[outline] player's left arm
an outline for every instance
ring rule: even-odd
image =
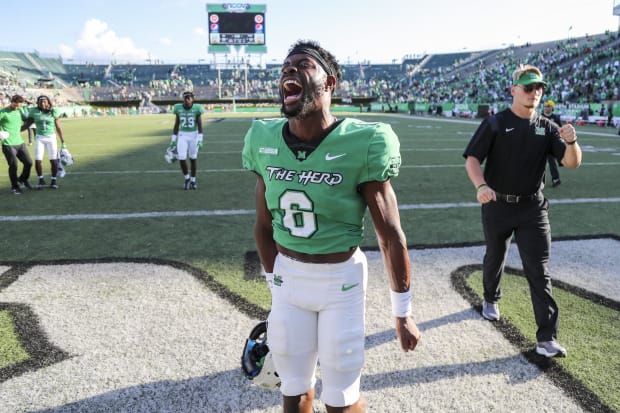
[[[64,136],[61,125],[59,116],[56,114],[54,121],[55,121],[55,128],[58,136],[63,146],[64,146],[65,142],[64,140]]]
[[[401,227],[397,201],[396,196],[390,181],[387,180],[383,182],[372,181],[361,184],[360,191],[366,202],[370,211],[388,276],[391,290],[396,293],[406,293],[410,291],[411,283],[411,267],[405,235]],[[414,350],[419,340],[421,335],[413,319],[409,316],[395,316],[396,330],[401,346],[404,351]]]
[[[197,130],[199,134],[203,134],[203,131],[202,118],[201,114],[199,114],[196,116],[196,120]]]
[[[561,160],[562,165],[568,168],[576,168],[580,166],[582,159],[582,152],[580,147],[577,141],[577,137],[575,129],[572,124],[566,124],[559,128],[559,134],[561,138],[565,141],[566,147],[563,158]]]
[[[202,116],[203,112],[204,114],[204,110],[201,105],[199,110],[196,116],[197,134],[197,144],[199,149],[202,149],[203,145],[203,133]]]

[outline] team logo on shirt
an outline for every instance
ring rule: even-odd
[[[346,154],[346,153],[337,154],[333,155],[329,153],[328,152],[325,156],[325,160],[328,161],[329,161],[340,158],[347,155]]]
[[[535,127],[535,134],[538,135],[545,136],[545,128],[543,127]]]
[[[342,183],[343,179],[342,174],[331,172],[325,172],[309,170],[304,170],[300,171],[294,170],[290,170],[285,168],[272,166],[265,166],[268,172],[269,180],[293,182],[296,180],[300,184],[305,186],[309,184],[325,184],[332,186]]]

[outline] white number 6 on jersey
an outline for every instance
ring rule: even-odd
[[[316,217],[313,211],[314,207],[313,203],[304,192],[290,190],[286,190],[280,198],[279,207],[284,211],[283,224],[290,232],[292,236],[307,238],[311,237],[317,231]]]

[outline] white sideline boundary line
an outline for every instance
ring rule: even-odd
[[[211,210],[177,211],[148,212],[117,214],[78,214],[56,215],[11,216],[0,216],[0,222],[55,221],[80,220],[119,220],[170,217],[174,218],[179,217],[190,217],[231,216],[252,215],[255,213],[255,209],[238,209],[236,210]],[[479,207],[481,204],[474,202],[469,202],[465,203],[439,203],[417,204],[404,204],[399,206],[399,210],[449,209],[454,208],[464,208]],[[594,198],[560,199],[550,200],[550,204],[572,204],[595,203],[620,203],[620,197],[615,198]]]
[[[179,169],[164,169],[162,170],[126,170],[104,171],[69,171],[68,174],[75,175],[106,175],[129,174],[179,174]],[[418,165],[401,165],[400,169],[421,169],[444,168],[464,168],[464,162],[457,164]],[[205,173],[220,173],[243,172],[250,172],[246,169],[240,168],[231,168],[229,169],[200,169],[196,172]],[[586,162],[581,164],[581,166],[616,166],[620,165],[620,162]]]

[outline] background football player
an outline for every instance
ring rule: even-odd
[[[184,176],[184,189],[197,190],[196,175],[198,151],[202,148],[203,142],[202,114],[204,113],[204,109],[202,105],[194,105],[194,96],[192,92],[187,91],[183,93],[183,103],[174,104],[173,111],[175,115],[175,121],[171,138],[170,147],[176,147],[177,155],[181,170]],[[188,171],[187,161],[188,155],[190,160],[190,170]]]
[[[280,378],[285,412],[311,412],[314,396],[315,370],[320,360],[322,383],[322,399],[330,412],[365,412],[365,402],[360,392],[361,371],[364,360],[364,329],[367,264],[365,254],[357,247],[362,242],[364,214],[369,207],[390,281],[393,312],[397,334],[403,351],[414,350],[421,334],[411,316],[410,264],[406,239],[401,227],[396,197],[389,180],[399,173],[400,159],[398,138],[389,125],[348,119],[338,120],[330,111],[332,95],[342,75],[335,57],[316,43],[300,41],[293,45],[283,63],[280,80],[281,110],[286,118],[255,121],[245,137],[242,165],[258,175],[255,192],[256,210],[255,236],[258,251],[272,294],[272,305],[268,320],[269,349]]]
[[[52,105],[52,103],[48,96],[42,95],[37,98],[37,106],[29,109],[26,121],[22,127],[22,130],[30,129],[31,124],[36,125],[35,145],[34,149],[35,167],[38,177],[37,189],[41,189],[45,186],[45,182],[42,167],[42,161],[46,151],[51,167],[51,177],[50,188],[54,189],[58,188],[57,178],[58,170],[58,149],[57,136],[60,140],[65,148],[65,141],[59,118],[60,114]]]

